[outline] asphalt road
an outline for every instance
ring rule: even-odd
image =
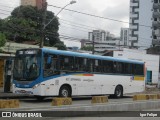
[[[35,99],[36,98],[29,97],[27,98],[20,98],[20,107],[19,109],[23,111],[23,110],[28,111],[43,111],[41,110],[48,111],[52,111],[53,106],[51,106],[51,104],[52,98],[47,98],[43,101],[40,102]],[[52,119],[57,120],[159,120],[159,118],[147,117],[148,118],[136,117],[57,117],[47,118],[43,117],[45,118],[24,118],[22,119],[25,120],[54,120]],[[73,106],[91,105],[91,97],[80,97],[78,98],[73,98]],[[118,103],[120,104],[125,102],[129,102],[133,101],[132,98],[133,97],[126,96],[123,98],[117,99],[113,98],[109,98],[109,102],[115,104],[113,103]],[[3,120],[21,120],[22,118],[0,118],[0,120],[2,119]],[[153,109],[151,110],[144,110],[147,111],[160,111],[160,109]],[[113,116],[121,115],[117,113],[114,114],[112,113]],[[14,109],[12,111],[16,110],[18,109]]]
[[[47,98],[42,101],[37,101],[36,98],[35,98],[29,97],[31,98],[21,98],[20,101],[20,108],[24,109],[22,108],[26,109],[29,108],[27,109],[33,108],[33,110],[36,109],[41,108],[39,109],[43,108],[45,109],[46,107],[46,109],[51,107],[52,98]],[[86,105],[91,105],[91,99],[93,98],[89,97],[76,97],[78,98],[73,98],[72,101],[72,105],[78,105],[76,106],[81,105],[79,106]],[[117,102],[115,103],[120,102],[118,103],[124,102],[133,101],[132,98],[133,97],[126,96],[125,97],[118,99],[109,97],[109,102],[114,102],[112,103]]]

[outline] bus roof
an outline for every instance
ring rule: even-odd
[[[59,50],[55,50],[44,48],[42,48],[42,51],[45,52],[54,54],[65,55],[69,56],[82,57],[94,59],[105,60],[115,61],[120,62],[131,63],[140,64],[144,64],[144,62],[142,61],[128,59],[122,58],[118,58],[107,56],[94,55],[90,54],[82,53],[67,51]]]

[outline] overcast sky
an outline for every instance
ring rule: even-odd
[[[128,27],[129,25],[125,23],[122,23],[109,20],[85,15],[77,13],[64,10],[57,16],[60,18],[60,29],[59,31],[60,35],[70,36],[71,37],[81,39],[86,38],[84,39],[88,38],[88,32],[90,32],[94,29],[102,29],[108,31],[117,36],[119,36],[121,27]],[[103,17],[108,18],[114,19],[127,22],[129,21],[129,1],[131,0],[77,0],[77,3],[68,6],[65,8],[75,10],[81,12]],[[20,0],[0,0],[0,18],[4,18],[11,14],[9,11],[11,11],[20,4]],[[59,7],[63,7],[68,4],[71,0],[47,0],[47,1],[49,5],[53,5]],[[79,42],[68,41],[64,41],[67,46],[80,46]],[[48,9],[56,14],[60,11],[60,9],[53,7],[49,6]]]

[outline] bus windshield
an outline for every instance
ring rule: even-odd
[[[14,64],[13,76],[15,80],[29,81],[34,80],[39,76],[40,72],[40,62],[39,58],[37,54],[23,54],[21,55],[16,55],[15,61]]]

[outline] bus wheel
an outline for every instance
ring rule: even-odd
[[[114,96],[116,98],[122,98],[123,96],[123,87],[119,85],[118,86],[117,85],[115,89]]]
[[[61,97],[71,97],[71,91],[69,87],[67,86],[63,86],[60,88],[59,95]]]

